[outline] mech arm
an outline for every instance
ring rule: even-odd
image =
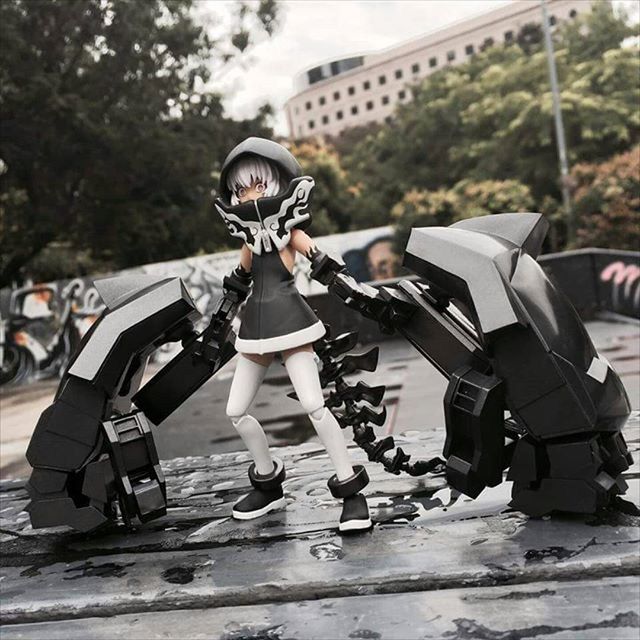
[[[251,275],[239,267],[223,280],[223,294],[206,329],[199,335],[192,324],[200,315],[180,278],[163,279],[151,276],[139,276],[112,278],[96,282],[96,287],[106,305],[105,311],[87,334],[61,382],[53,404],[44,411],[36,427],[26,457],[34,469],[27,485],[31,500],[28,508],[33,528],[66,525],[81,531],[88,531],[117,519],[118,511],[127,525],[148,521],[166,513],[166,488],[151,429],[152,423],[158,425],[235,354],[231,324],[240,305],[250,291]],[[163,343],[181,341],[184,348],[142,388],[138,391],[149,355]]]
[[[393,333],[398,325],[402,323],[403,313],[411,312],[410,308],[404,307],[401,302],[395,306],[383,299],[378,290],[365,284],[358,283],[348,272],[345,266],[326,254],[313,247],[307,255],[311,262],[311,277],[327,287],[330,293],[334,294],[344,302],[346,306],[357,311],[367,318],[377,321],[382,331],[386,333]]]
[[[536,261],[548,226],[543,216],[533,213],[517,213],[466,219],[446,228],[413,229],[404,256],[404,266],[412,270],[421,280],[403,280],[393,287],[372,288],[355,282],[340,263],[316,251],[311,252],[312,275],[354,310],[379,322],[384,331],[396,330],[450,381],[444,399],[446,434],[444,452],[448,484],[470,497],[477,497],[484,488],[502,483],[504,469],[508,469],[507,479],[513,481],[511,506],[535,517],[555,510],[590,513],[617,500],[628,489],[622,474],[633,462],[621,432],[631,408],[620,378],[595,349],[579,317],[563,294],[554,287]],[[384,464],[392,473],[403,466],[397,453],[396,464]],[[339,367],[344,360],[328,359],[329,371]],[[340,375],[335,377],[337,402],[339,398]],[[370,460],[381,450],[370,446]],[[327,353],[328,343],[319,346]]]

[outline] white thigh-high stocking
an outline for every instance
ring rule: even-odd
[[[268,368],[240,355],[237,364],[229,395],[226,412],[251,455],[254,461],[257,474],[266,475],[273,473],[274,467],[265,434],[259,422],[252,416],[245,414],[254,399],[266,373]]]
[[[309,351],[298,351],[288,357],[285,361],[285,366],[296,393],[304,410],[308,413],[312,423],[336,470],[336,474],[339,480],[344,480],[352,476],[354,472],[349,457],[345,441],[339,425],[335,417],[325,406],[318,371],[313,353]]]

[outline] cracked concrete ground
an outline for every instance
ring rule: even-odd
[[[476,501],[448,489],[441,473],[419,478],[386,474],[379,466],[366,462],[372,480],[366,492],[375,525],[370,533],[342,537],[335,531],[340,507],[325,487],[330,468],[326,454],[314,439],[278,450],[287,467],[287,508],[256,521],[238,522],[229,518],[233,502],[249,489],[246,452],[220,452],[219,442],[211,443],[211,425],[222,421],[224,402],[206,389],[195,405],[182,407],[182,418],[163,431],[172,438],[163,451],[179,450],[192,427],[196,433],[187,454],[164,461],[169,497],[168,515],[133,531],[115,525],[91,534],[78,534],[62,528],[33,531],[23,510],[28,500],[21,477],[0,482],[2,638],[219,638],[223,640],[313,638],[402,639],[421,638],[575,640],[637,638],[640,630],[640,518],[612,509],[593,516],[556,515],[538,520],[508,509],[510,483],[484,491]],[[372,382],[389,384],[389,420],[382,430],[393,431],[404,450],[416,457],[430,458],[441,453],[444,434],[429,377],[424,361],[395,341],[383,346],[380,367]],[[623,376],[637,409],[637,342],[637,333],[603,324],[589,325],[595,343]],[[273,444],[299,427],[295,402],[282,399],[288,389],[276,367],[257,402]],[[626,498],[640,505],[640,420],[636,412],[624,432],[636,463],[625,475],[630,488]],[[353,448],[354,459],[364,463],[364,453]]]

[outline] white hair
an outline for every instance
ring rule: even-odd
[[[259,181],[265,184],[264,196],[269,197],[277,195],[281,190],[281,180],[277,168],[272,164],[262,158],[256,156],[241,159],[233,165],[229,171],[227,178],[227,187],[231,193],[230,199],[231,205],[236,205],[240,203],[235,192],[242,187],[247,188],[251,187],[254,182]]]

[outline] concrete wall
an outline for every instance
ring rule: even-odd
[[[93,282],[94,276],[35,285],[14,290],[0,290],[0,319],[6,336],[4,341],[0,335],[0,348],[6,366],[15,357],[15,373],[5,376],[0,382],[15,384],[57,375],[77,343],[104,308]],[[222,279],[238,264],[239,254],[237,250],[147,265],[109,275],[125,275],[141,273],[163,276],[177,276],[183,279],[203,316],[203,327],[222,291]],[[346,263],[351,273],[362,282],[380,279],[380,274],[387,275],[397,259],[391,252],[391,226],[320,237],[315,240],[321,249]],[[304,296],[322,296],[324,287],[310,278],[310,266],[308,260],[299,256],[294,268],[296,285]],[[161,348],[152,356],[155,362],[165,362],[173,356],[178,346],[172,344]],[[65,322],[65,308],[71,301],[74,305],[69,320]]]

